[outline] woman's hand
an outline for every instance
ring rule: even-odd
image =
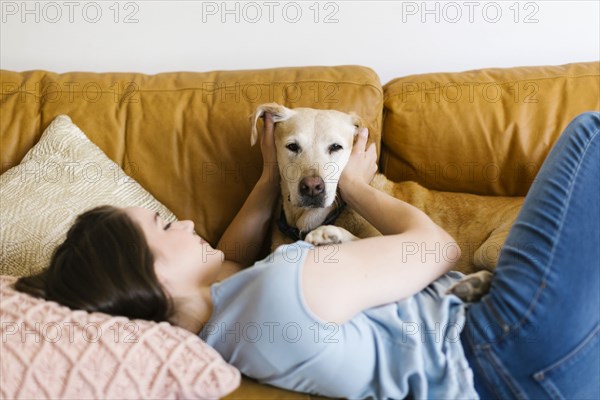
[[[263,159],[263,176],[270,179],[268,180],[271,182],[279,183],[279,171],[277,161],[277,155],[274,136],[274,123],[271,113],[266,112],[264,115],[264,124],[263,133],[261,136],[261,151]]]
[[[357,186],[364,184],[368,185],[372,180],[377,170],[377,166],[376,159],[377,159],[375,143],[372,143],[369,147],[365,149],[368,137],[368,131],[365,127],[359,131],[357,139],[353,147],[349,160],[340,176],[339,183],[339,187],[342,194],[342,197]]]

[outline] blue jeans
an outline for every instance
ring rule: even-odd
[[[511,398],[600,399],[600,134],[600,112],[589,112],[580,115],[571,122],[554,146],[541,168],[527,195],[523,206],[501,252],[490,291],[481,302],[470,304],[467,310],[467,322],[460,338],[474,373],[476,389],[482,398]]]

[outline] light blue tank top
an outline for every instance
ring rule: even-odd
[[[279,247],[272,255],[223,281],[212,285],[211,290],[214,307],[211,318],[200,333],[200,337],[217,350],[225,360],[238,368],[242,373],[263,383],[291,390],[326,396],[352,398],[400,399],[409,396],[421,399],[477,399],[472,373],[464,354],[459,335],[466,321],[463,303],[455,295],[444,295],[445,290],[464,275],[456,272],[448,273],[417,294],[404,300],[365,310],[341,325],[323,321],[311,312],[306,305],[301,286],[301,272],[310,244],[300,241],[293,244]],[[321,248],[320,257],[327,257],[326,248]]]

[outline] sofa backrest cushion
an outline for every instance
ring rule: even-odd
[[[549,67],[524,67],[500,69],[486,69],[456,73],[437,73],[409,76],[393,80],[384,86],[384,116],[382,136],[381,169],[392,180],[399,181],[414,180],[432,189],[481,194],[519,196],[525,195],[542,163],[559,135],[573,118],[584,111],[600,110],[600,63],[592,62]]]

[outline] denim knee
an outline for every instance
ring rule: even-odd
[[[600,112],[593,111],[589,111],[580,114],[573,119],[565,129],[562,134],[558,139],[554,147],[559,148],[569,147],[576,152],[584,151],[584,150],[594,139],[600,127]]]
[[[582,113],[578,115],[572,120],[571,124],[587,126],[600,128],[600,112],[594,111],[588,111]]]

